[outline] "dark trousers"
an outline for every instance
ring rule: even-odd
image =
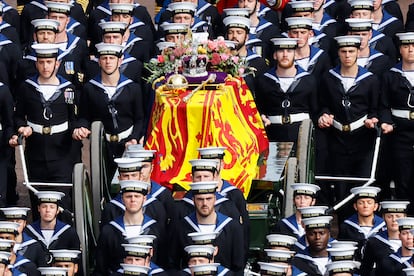
[[[394,148],[392,152],[393,156],[392,160],[394,177],[395,182],[396,194],[397,199],[404,200],[409,200],[410,202],[414,202],[414,191],[413,187],[414,183],[414,147],[404,149],[400,149]],[[414,215],[414,208],[413,204],[409,204],[408,215],[410,216]]]

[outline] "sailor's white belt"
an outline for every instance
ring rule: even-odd
[[[110,142],[119,142],[124,139],[128,137],[132,134],[133,128],[133,126],[132,126],[126,130],[121,132],[117,134],[112,134],[106,133],[105,136],[107,141]]]
[[[2,130],[2,124],[0,122],[0,130]]]
[[[333,120],[333,127],[339,130],[340,131],[347,132],[351,132],[364,126],[364,123],[367,118],[368,118],[367,115],[366,115],[361,118],[349,124],[343,124],[335,120]]]
[[[268,116],[268,118],[272,124],[288,124],[302,121],[306,119],[309,119],[310,117],[308,113],[299,113],[295,114],[291,114],[286,116],[278,115],[272,116]]]
[[[395,109],[391,109],[391,111],[392,115],[396,117],[405,119],[414,120],[414,111],[405,110]]]
[[[57,125],[47,126],[34,123],[27,121],[28,126],[32,128],[33,132],[45,135],[51,135],[63,132],[67,130],[68,130],[69,126],[67,121],[63,123]]]

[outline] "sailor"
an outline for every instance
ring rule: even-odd
[[[42,246],[43,252],[43,259],[46,264],[50,265],[52,258],[49,250],[60,249],[80,250],[80,241],[75,229],[69,225],[57,219],[57,216],[60,211],[59,205],[64,194],[60,192],[50,191],[40,191],[36,193],[38,200],[38,211],[41,218],[26,226],[24,232],[30,237],[38,242]]]
[[[19,35],[17,32],[16,28],[4,20],[4,14],[3,10],[5,7],[6,6],[5,3],[1,2],[0,3],[0,33],[2,34],[12,41],[17,47],[18,45],[21,49]]]
[[[222,213],[215,211],[216,194],[217,182],[199,182],[190,184],[195,208],[195,211],[185,217],[181,220],[173,221],[171,226],[170,237],[171,243],[169,253],[170,264],[171,268],[181,269],[183,264],[185,254],[183,249],[192,243],[188,233],[198,232],[196,234],[219,232],[213,244],[218,247],[218,253],[215,260],[239,275],[243,270],[245,265],[244,261],[245,251],[244,253],[243,231],[242,227],[238,221],[222,214]]]
[[[355,187],[351,189],[351,193],[355,196],[353,207],[355,209],[356,213],[344,221],[340,226],[338,237],[339,240],[345,240],[358,242],[358,250],[356,253],[356,260],[360,261],[362,257],[362,249],[365,245],[368,239],[369,238],[374,236],[385,227],[385,223],[383,219],[375,214],[378,208],[377,196],[381,188],[368,186],[366,187]]]
[[[413,267],[413,252],[412,250],[414,246],[413,240],[414,218],[409,217],[398,219],[399,231],[399,238],[401,241],[401,246],[396,253],[392,253],[388,256],[382,259],[382,261],[377,264],[376,275],[382,276],[389,275],[406,275],[403,269]]]
[[[13,250],[17,253],[23,256],[28,259],[35,264],[36,267],[43,266],[47,265],[43,255],[43,250],[41,245],[34,239],[27,235],[24,231],[27,224],[27,214],[30,208],[22,207],[8,207],[4,208],[0,208],[0,210],[3,214],[2,218],[10,222],[14,222],[19,224],[15,238],[15,242]]]
[[[270,18],[263,15],[265,14],[260,14],[260,10],[262,6],[259,0],[253,1],[241,0],[236,3],[239,8],[247,9],[249,13],[248,14],[248,18],[250,19],[249,38],[251,39],[255,38],[260,39],[263,43],[263,50],[262,57],[272,62],[272,44],[271,39],[276,37],[280,37],[280,30],[278,22],[271,22],[266,19],[272,19]]]
[[[185,36],[188,32],[188,25],[183,23],[172,23],[166,22],[159,26],[161,28],[164,35],[164,41],[174,43],[178,45],[180,43],[185,40]]]
[[[123,36],[123,44],[125,48],[124,51],[139,59],[143,62],[147,62],[153,53],[154,43],[154,36],[150,26],[144,23],[135,17],[133,17],[133,10],[135,6],[134,4],[120,4],[110,3],[110,9],[112,13],[111,18],[110,16],[111,21],[122,22],[127,24],[127,28]],[[134,47],[139,49],[133,49]]]
[[[116,218],[108,224],[104,225],[100,234],[95,255],[96,265],[94,275],[107,275],[116,272],[120,267],[120,263],[122,262],[124,249],[121,245],[127,242],[126,239],[141,235],[155,235],[159,241],[161,238],[161,232],[165,229],[160,229],[156,221],[143,213],[143,205],[145,201],[148,190],[148,183],[134,180],[122,180],[120,183],[122,194],[122,200],[125,206],[125,214]],[[154,248],[154,254],[157,254],[157,250],[162,250],[155,245]]]
[[[9,259],[11,254],[7,252],[4,252],[0,251],[0,275],[12,275],[9,266]],[[22,273],[17,271],[14,273]]]
[[[122,244],[125,251],[124,255],[123,264],[133,265],[137,265],[150,268],[148,272],[149,275],[159,276],[168,275],[166,271],[160,267],[151,260],[152,256],[152,247],[143,245],[133,244],[127,243],[129,244]],[[110,275],[124,275],[124,269],[122,268],[117,270],[117,272]]]
[[[15,270],[28,275],[39,275],[36,265],[28,259],[14,251],[15,243],[15,239],[18,233],[19,224],[14,222],[4,221],[0,221],[0,239],[5,241],[2,242],[5,243],[7,241],[11,242],[4,248],[0,248],[0,251],[4,251],[10,253],[9,263],[9,267],[14,274]]]
[[[75,114],[75,88],[73,84],[56,73],[60,63],[57,59],[58,51],[58,45],[41,43],[31,46],[36,52],[36,62],[37,74],[27,79],[19,86],[15,113],[15,120],[18,134],[26,138],[25,150],[29,180],[35,182],[72,183],[72,173],[74,162],[72,148],[73,142],[71,136]],[[66,194],[62,202],[64,209],[72,210],[71,187],[59,187],[58,189]],[[35,220],[37,218],[36,205],[36,198],[31,194],[33,215]],[[14,147],[18,145],[18,136],[14,134],[8,143]],[[70,222],[71,218],[66,216],[65,221]]]
[[[258,264],[260,267],[260,275],[267,276],[275,275],[280,276],[285,276],[292,275],[289,271],[289,266],[286,264],[279,264],[263,262],[258,262]]]
[[[199,244],[195,244],[193,245],[189,245],[184,248],[188,260],[187,264],[187,268],[183,269],[179,275],[185,276],[186,275],[192,275],[192,267],[198,265],[215,263],[214,258],[218,252],[218,248],[210,244],[203,245]],[[232,275],[232,273],[229,269],[219,265],[217,268],[217,275]]]
[[[247,203],[245,199],[242,191],[235,186],[231,184],[228,180],[222,179],[220,174],[223,169],[228,165],[224,162],[226,147],[205,147],[203,148],[199,148],[197,149],[200,155],[200,159],[204,159],[217,160],[218,162],[216,178],[214,180],[218,181],[217,191],[219,194],[233,202],[240,214],[240,217],[244,231],[244,237],[250,237],[250,226],[249,215],[247,209]],[[245,247],[247,253],[249,249],[249,245],[248,240],[249,239],[245,238],[246,243]],[[247,255],[246,260],[247,262]]]
[[[386,224],[386,230],[380,232],[374,236],[368,239],[363,250],[363,257],[361,264],[360,274],[364,276],[366,275],[370,275],[377,265],[382,259],[392,253],[395,253],[401,247],[401,243],[399,236],[398,219],[406,217],[406,213],[409,202],[407,201],[382,201],[380,203],[382,216]]]
[[[191,2],[197,5],[195,13],[195,16],[206,22],[210,25],[213,32],[215,36],[222,35],[222,26],[221,17],[215,5],[209,3],[204,0],[191,0]],[[159,27],[164,23],[169,21],[171,17],[171,10],[167,9],[169,2],[180,2],[178,1],[175,0],[171,1],[165,1],[163,7],[155,17],[155,22]]]
[[[79,262],[81,251],[77,250],[58,249],[60,250],[49,250],[52,255],[53,260],[52,261],[52,266],[55,267],[66,268],[67,270],[67,276],[73,276],[78,275],[79,267]]]
[[[289,38],[274,38],[272,41],[275,47],[273,57],[277,65],[261,76],[255,78],[256,100],[257,107],[260,113],[265,126],[269,141],[282,142],[296,142],[298,137],[299,127],[302,121],[312,118],[317,113],[317,83],[313,76],[300,67],[294,64],[295,50],[297,47],[297,39]]]
[[[83,83],[83,77],[85,66],[85,62],[88,57],[88,49],[86,41],[79,37],[71,33],[67,30],[67,26],[70,20],[71,4],[69,3],[48,2],[47,0],[46,5],[48,9],[48,14],[47,18],[56,20],[60,23],[58,29],[54,43],[58,44],[61,51],[58,58],[61,62],[61,67],[59,73],[64,77],[69,80],[80,90]]]
[[[59,21],[51,19],[36,19],[31,22],[34,28],[33,39],[34,43],[55,43],[57,33],[60,25]],[[35,50],[28,46],[24,50],[22,59],[18,65],[18,69],[19,73],[17,77],[17,82],[23,82],[26,78],[36,74],[37,70],[35,64],[36,58],[36,54]]]
[[[227,16],[223,19],[223,23],[225,26],[225,38],[235,43],[234,49],[232,49],[232,54],[244,60],[247,66],[255,70],[252,72],[247,71],[242,74],[245,74],[244,78],[251,92],[255,95],[254,78],[265,73],[268,69],[265,59],[258,54],[253,52],[253,50],[247,47],[246,43],[249,41],[250,19],[240,16]]]
[[[349,35],[359,35],[361,38],[361,44],[357,62],[359,66],[363,67],[379,77],[384,73],[390,69],[393,64],[387,56],[369,46],[369,42],[372,37],[372,20],[367,19],[351,18],[345,20],[347,21],[349,27],[348,32]]]
[[[218,184],[218,171],[219,161],[212,159],[194,159],[190,161],[192,168],[192,174],[191,174],[193,182],[208,182],[212,181]],[[216,191],[214,207],[217,211],[238,221],[243,224],[243,218],[241,215],[234,202],[230,200]],[[177,201],[174,211],[173,220],[179,220],[195,211],[195,207],[192,190],[189,190],[181,200]]]
[[[379,85],[378,78],[357,64],[357,58],[361,40],[360,36],[341,36],[336,38],[339,49],[338,53],[340,60],[340,65],[330,70],[323,76],[320,89],[319,101],[320,105],[320,116],[318,120],[318,126],[323,129],[328,129],[327,134],[329,157],[329,175],[352,176],[367,177],[370,171],[376,131],[373,129],[378,121]],[[337,201],[342,200],[350,190],[350,183],[336,182],[334,188]],[[340,221],[349,216],[349,209],[339,211]]]
[[[161,202],[165,210],[168,219],[171,219],[175,205],[176,205],[173,198],[170,190],[164,187],[152,179],[152,174],[154,167],[154,160],[156,156],[156,152],[153,150],[146,150],[141,148],[140,145],[129,145],[126,151],[126,155],[131,158],[137,158],[141,159],[142,167],[140,173],[140,180],[145,182],[150,183],[148,195],[156,199]]]
[[[372,37],[369,41],[369,47],[373,48],[389,57],[391,63],[397,62],[397,50],[394,44],[393,38],[386,35],[372,28]],[[352,11],[351,12],[350,18],[357,18],[361,19],[372,20],[373,6],[373,0],[351,0],[350,3]]]
[[[102,41],[105,43],[122,45],[124,44],[123,37],[125,33],[127,27],[126,23],[111,21],[99,23],[103,33],[102,37]],[[143,64],[141,60],[136,58],[136,55],[127,53],[124,48],[122,63],[120,67],[120,72],[130,79],[137,83],[141,83]],[[87,64],[87,69],[85,72],[85,80],[88,81],[94,77],[99,74],[100,68],[98,62],[98,57],[91,57]],[[135,43],[132,49],[136,49],[138,51],[140,43]],[[139,50],[142,54],[145,51]]]
[[[73,139],[80,140],[86,138],[90,133],[90,126],[92,122],[97,120],[102,121],[106,132],[105,137],[108,143],[107,160],[111,160],[109,171],[110,178],[114,174],[116,167],[112,160],[117,157],[121,156],[125,150],[126,145],[142,143],[145,131],[144,126],[144,121],[142,95],[140,86],[120,73],[119,68],[122,62],[122,45],[108,44],[104,43],[98,45],[99,61],[101,69],[101,73],[93,79],[86,83],[82,92],[79,109],[79,119],[77,126],[73,132]]]
[[[391,158],[391,162],[395,186],[396,198],[410,201],[414,199],[414,193],[410,187],[414,177],[410,169],[412,164],[414,164],[414,158],[410,153],[414,144],[414,139],[411,140],[413,120],[414,116],[411,115],[414,107],[414,76],[412,73],[414,66],[414,61],[412,57],[414,48],[414,33],[402,33],[398,34],[400,45],[401,62],[398,63],[393,67],[384,75],[382,85],[382,93],[385,97],[386,110],[390,110],[392,114],[385,113],[389,115],[381,118],[382,126],[390,131],[394,130],[390,138]],[[414,207],[410,205],[408,212],[409,215],[414,214]]]
[[[301,252],[296,254],[292,261],[292,265],[296,266],[298,269],[310,275],[325,275],[326,269],[326,265],[330,260],[329,254],[327,250],[328,244],[330,237],[330,223],[333,217],[329,216],[320,216],[318,217],[314,217],[303,219],[302,221],[305,227],[306,234],[306,238],[309,244],[305,250]]]
[[[293,204],[296,210],[294,214],[288,217],[281,219],[275,226],[271,231],[274,233],[284,234],[292,236],[298,239],[302,237],[305,233],[305,229],[303,227],[301,222],[302,218],[302,215],[299,209],[315,205],[317,193],[320,189],[317,185],[305,183],[295,183],[291,185],[293,192]]]
[[[327,264],[327,271],[329,276],[352,276],[356,275],[355,273],[358,269],[360,263],[355,261],[348,261],[344,260],[346,261],[337,261]]]
[[[215,37],[212,30],[211,26],[207,22],[196,16],[196,11],[197,5],[191,2],[173,2],[168,5],[168,9],[171,10],[171,18],[170,22],[175,23],[182,23],[186,24],[190,27],[191,31],[195,33],[202,32],[208,32],[210,39]],[[163,36],[162,34],[159,34],[159,38]]]
[[[46,1],[39,0],[29,2],[25,5],[20,16],[20,36],[22,47],[23,48],[32,43],[33,26],[31,25],[31,21],[37,19],[42,19],[47,17],[48,8],[46,5]],[[85,15],[82,8],[80,4],[74,1],[68,4],[70,5],[70,14],[74,19],[82,24],[86,23]]]

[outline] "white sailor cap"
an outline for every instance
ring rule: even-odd
[[[99,56],[106,55],[113,55],[118,57],[122,56],[123,52],[123,47],[122,45],[107,43],[99,43],[95,45],[96,48]]]
[[[191,192],[192,190],[193,195],[200,194],[215,194],[216,191],[218,186],[218,182],[216,181],[203,181],[201,182],[194,182],[189,184],[190,186]]]
[[[411,203],[408,201],[381,201],[380,204],[382,213],[406,213],[407,211],[407,206]]]
[[[333,217],[331,216],[320,216],[318,217],[314,217],[302,219],[303,224],[305,225],[305,229],[327,228],[330,228],[330,223]]]
[[[168,9],[171,10],[173,15],[184,13],[190,14],[194,16],[197,6],[197,5],[191,2],[173,2],[168,5]]]
[[[150,184],[146,182],[135,180],[120,180],[119,182],[121,190],[123,193],[126,192],[133,192],[140,193],[144,195],[146,195],[148,192],[149,186]]]
[[[327,206],[310,206],[306,207],[298,208],[301,214],[301,217],[304,218],[315,217],[325,215],[326,210],[330,207]]]
[[[164,33],[164,35],[173,34],[185,34],[187,33],[189,28],[188,25],[189,24],[177,23],[173,23],[165,22],[161,24],[161,27]]]
[[[275,262],[290,263],[290,262],[293,257],[295,253],[295,251],[285,250],[267,249],[263,249],[266,253],[269,262]]]
[[[271,235],[267,235],[266,238],[269,244],[269,246],[274,247],[279,247],[292,248],[292,247],[297,241],[298,240],[294,237],[289,235],[281,234],[269,234]]]
[[[80,250],[73,250],[63,249],[59,249],[57,250],[50,250],[51,255],[52,253],[53,261],[54,263],[59,262],[65,262],[78,263],[79,259],[79,256],[81,252]]]
[[[59,47],[57,44],[47,43],[36,43],[31,45],[32,49],[35,51],[37,59],[38,58],[53,58],[57,57],[59,51]]]
[[[313,12],[314,10],[314,1],[292,1],[288,4],[292,7],[293,13],[302,12]]]
[[[2,211],[5,219],[21,219],[26,220],[27,218],[27,214],[30,209],[31,208],[23,207],[3,207],[5,208],[0,208],[0,211]]]
[[[404,268],[403,270],[407,276],[414,276],[414,267],[410,267],[408,268]]]
[[[11,252],[0,251],[0,263],[8,265],[6,264],[9,264],[9,260],[11,255]]]
[[[15,222],[7,221],[0,221],[0,233],[3,233],[17,235],[18,233],[19,224]]]
[[[126,256],[131,256],[145,258],[150,255],[150,252],[152,248],[152,246],[141,245],[137,244],[121,244],[125,251]]]
[[[155,238],[156,240],[156,236],[154,235],[140,235],[132,237],[125,239],[131,244],[135,244],[147,246],[151,246],[152,248]]]
[[[272,38],[271,41],[273,44],[276,50],[291,49],[296,49],[297,47],[297,43],[298,39],[296,38],[288,38],[285,37],[281,38]]]
[[[148,273],[150,269],[150,267],[143,266],[130,264],[120,263],[122,264],[120,264],[123,269],[124,270],[123,275],[130,275],[141,276],[148,275]]]
[[[352,0],[350,2],[349,0],[350,7],[351,5],[352,10],[373,10],[373,0]]]
[[[237,16],[227,16],[223,19],[223,23],[227,29],[232,28],[238,28],[245,29],[246,31],[250,29],[250,19],[245,17]]]
[[[289,30],[294,29],[312,29],[313,18],[301,17],[289,17],[285,19],[288,25],[288,28]]]
[[[286,264],[279,264],[262,262],[258,262],[258,263],[260,267],[260,275],[286,275],[286,270],[288,267],[288,265]]]
[[[344,20],[348,23],[350,33],[351,32],[370,31],[372,28],[372,24],[373,20],[371,19],[353,18],[348,18]]]
[[[225,154],[226,147],[206,147],[202,148],[199,148],[197,149],[200,155],[200,158],[203,159],[223,159],[223,158]]]
[[[397,219],[397,221],[399,228],[400,232],[402,230],[413,230],[414,228],[414,217],[404,217],[406,218],[401,218]]]
[[[215,172],[217,171],[218,161],[213,159],[192,159],[194,160],[190,160],[190,162],[192,166],[192,171],[210,171]]]
[[[223,9],[223,11],[225,15],[225,17],[234,16],[250,18],[249,17],[250,12],[248,8],[225,8],[227,9]]]
[[[142,168],[142,159],[140,158],[136,158],[124,157],[122,158],[115,158],[114,161],[117,164],[119,172],[131,172],[140,171]]]
[[[12,249],[15,241],[14,240],[0,239],[0,251],[3,251],[10,252]]]
[[[192,232],[194,233],[190,233],[186,234],[191,238],[193,244],[196,245],[206,245],[213,244],[215,240],[219,234],[218,232]]]
[[[327,250],[330,254],[332,261],[338,261],[349,260],[353,260],[354,258],[355,250],[358,248],[356,247],[345,246],[343,247],[335,247],[327,248]]]
[[[237,42],[230,40],[224,40],[226,47],[230,49],[234,49],[236,48]]]
[[[38,267],[37,269],[40,273],[41,275],[46,276],[66,276],[68,271],[68,269],[67,268],[59,267]]]
[[[330,275],[334,275],[337,273],[351,273],[349,274],[353,275],[354,270],[359,268],[360,264],[359,262],[353,261],[333,261],[335,262],[331,262],[326,265],[327,271],[329,274]]]
[[[400,44],[404,45],[405,44],[414,44],[414,32],[406,32],[404,33],[397,33],[396,35],[399,39]]]
[[[58,30],[60,24],[59,21],[51,19],[35,19],[31,21],[31,23],[34,27],[34,31],[36,32],[42,30],[50,30],[56,33]]]
[[[140,148],[135,145],[131,145],[127,147],[126,154],[128,157],[137,158],[141,158],[142,160],[142,162],[152,162],[155,157],[156,150],[148,150],[141,148]]]
[[[128,25],[124,22],[116,21],[110,21],[106,22],[101,22],[98,24],[101,28],[103,30],[103,34],[110,33],[117,33],[124,34],[126,30],[127,26]]]
[[[127,14],[131,15],[132,14],[135,7],[136,6],[132,3],[109,3],[109,7],[111,11],[112,14]]]
[[[58,204],[61,199],[65,196],[65,194],[61,192],[51,191],[39,191],[34,194],[37,196],[39,205],[40,204],[43,203],[54,203]]]
[[[294,196],[299,195],[306,195],[310,196],[315,197],[317,192],[320,190],[320,187],[314,184],[304,183],[295,183],[290,185],[294,193]]]
[[[176,43],[173,42],[161,41],[156,44],[156,45],[159,50],[162,51],[169,48],[174,48],[176,47]]]
[[[45,5],[47,6],[49,14],[50,13],[52,12],[65,14],[67,15],[70,15],[70,11],[73,5],[70,3],[61,2],[45,1]]]
[[[344,241],[336,240],[330,243],[332,249],[333,248],[349,248],[356,247],[358,244],[358,242],[352,241]]]
[[[371,186],[367,186],[363,187],[362,186],[360,187],[355,187],[350,190],[350,192],[356,196],[356,199],[363,198],[372,198],[376,199],[376,198],[378,194],[381,190],[380,188]]]
[[[354,47],[359,48],[361,43],[361,38],[360,36],[352,35],[347,35],[343,36],[338,36],[333,38],[337,41],[337,44],[339,48],[344,47]]]
[[[204,275],[202,276],[209,275],[217,275],[218,266],[221,265],[218,263],[210,263],[206,264],[201,264],[189,266],[190,270],[193,272],[194,276],[199,276]]]
[[[185,252],[186,252],[189,259],[195,257],[202,257],[206,258],[210,260],[212,259],[214,255],[215,247],[211,245],[189,245],[184,248]]]

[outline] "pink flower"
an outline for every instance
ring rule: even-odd
[[[217,47],[217,42],[215,41],[208,41],[208,42],[207,46],[209,50],[214,51]]]
[[[231,58],[233,63],[238,64],[239,61],[239,57],[237,56],[232,56],[232,58]]]
[[[175,57],[180,57],[185,53],[185,49],[180,47],[178,47],[174,49],[173,53]]]
[[[239,77],[240,75],[241,77],[244,73],[244,68],[242,67],[241,66],[238,70]]]
[[[165,61],[165,59],[163,55],[159,55],[158,54],[157,59],[159,63],[164,63]]]
[[[229,56],[226,54],[223,53],[221,54],[220,55],[221,60],[225,62],[226,61],[229,59]]]
[[[219,65],[221,61],[220,54],[216,53],[213,53],[211,57],[211,64],[214,66]]]

